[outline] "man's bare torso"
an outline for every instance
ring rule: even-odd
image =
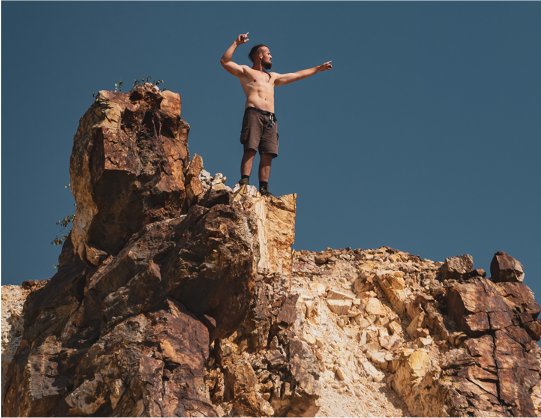
[[[239,79],[242,85],[245,94],[247,98],[245,108],[254,107],[274,113],[274,90],[276,75],[276,73],[267,73],[255,70],[247,66],[242,66],[244,69],[244,74]]]

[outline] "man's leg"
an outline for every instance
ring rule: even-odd
[[[267,182],[268,183],[270,177],[271,167],[272,160],[274,156],[273,154],[266,153],[264,154],[260,154],[259,177],[259,181]]]
[[[260,154],[259,177],[259,186],[260,192],[264,190],[264,193],[268,193],[268,183],[270,176],[271,166],[272,160],[275,154],[266,153]]]
[[[241,180],[250,176],[252,170],[253,160],[257,152],[257,151],[252,149],[248,149],[244,152],[243,157],[241,163]],[[248,184],[248,181],[246,181],[246,184]]]

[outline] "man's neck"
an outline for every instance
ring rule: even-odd
[[[257,62],[259,63],[254,63],[253,67],[251,68],[257,71],[264,72],[266,72],[261,63],[262,62]]]

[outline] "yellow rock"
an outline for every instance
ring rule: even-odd
[[[330,299],[332,300],[327,300],[327,306],[328,304],[330,310],[336,314],[339,315],[347,315],[349,309],[351,308],[352,304],[352,300],[340,300]]]
[[[343,329],[346,334],[349,337],[356,337],[358,333],[358,329],[351,327],[344,327]]]
[[[366,312],[370,315],[380,315],[382,316],[386,314],[386,311],[384,307],[379,300],[375,298],[372,298],[368,300],[368,301],[365,308]]]
[[[315,293],[319,296],[320,296],[324,294],[326,290],[325,285],[321,284],[323,283],[316,282],[312,282],[314,283],[310,283],[310,287],[314,293]]]
[[[428,337],[419,337],[418,339],[421,345],[423,346],[427,346],[431,344],[432,344],[433,341],[432,338]]]
[[[422,312],[422,313],[416,316],[409,325],[406,330],[408,334],[412,338],[414,334],[418,328],[421,328],[423,320],[424,320],[424,312]]]
[[[430,366],[430,360],[428,352],[421,350],[416,350],[408,357],[407,362],[407,367],[409,368],[411,376],[414,378],[420,378],[424,376],[427,372]]]
[[[222,183],[217,183],[212,186],[212,189],[217,191],[220,190],[226,190],[226,186]]]
[[[309,344],[312,345],[316,343],[316,341],[315,337],[310,334],[311,333],[305,332],[303,333],[303,337],[302,339]]]
[[[334,289],[330,289],[327,294],[327,299],[346,300],[354,300],[355,296],[352,294],[348,294],[344,292],[335,290]]]
[[[398,334],[402,331],[402,327],[397,322],[393,321],[392,322],[388,324],[388,328],[391,332],[393,334]]]

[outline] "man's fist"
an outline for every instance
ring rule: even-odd
[[[249,32],[245,33],[247,34],[240,34],[236,40],[236,43],[239,45],[246,43],[249,39],[248,38],[248,34]]]
[[[331,62],[333,61],[329,61],[319,66],[318,71],[332,70],[332,66]]]

